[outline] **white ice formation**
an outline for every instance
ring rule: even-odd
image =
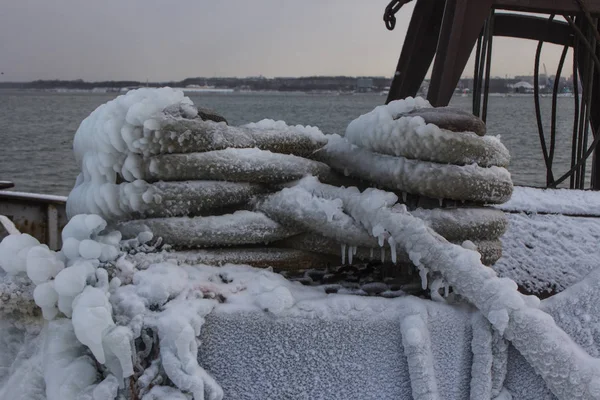
[[[234,181],[271,184],[285,182],[301,178],[306,175],[312,175],[327,179],[330,174],[329,167],[323,163],[289,154],[280,154],[254,148],[248,149],[230,148],[228,149],[202,153],[180,154],[169,154],[153,157],[147,163],[143,162],[144,172],[141,177],[147,181],[203,180]]]
[[[426,122],[421,116],[410,116],[411,111],[432,107],[427,101],[419,97],[415,99],[410,98],[391,102],[387,105],[378,106],[371,112],[361,116],[350,123],[344,136],[350,143],[373,152],[406,158],[445,164],[455,164],[459,165],[476,164],[482,167],[494,166],[507,167],[510,160],[509,152],[497,137],[487,136],[480,136],[473,132],[454,132]]]
[[[253,174],[258,174],[267,181],[278,182],[299,178],[305,174],[315,174],[324,178],[330,173],[326,165],[300,157],[312,153],[326,143],[325,137],[317,128],[300,126],[292,127],[280,122],[267,120],[245,127],[229,127],[223,122],[204,121],[198,117],[198,111],[191,101],[180,91],[167,88],[134,90],[99,107],[81,123],[74,140],[75,157],[82,171],[68,200],[67,211],[70,216],[82,213],[97,213],[108,221],[150,216],[159,213],[171,202],[179,203],[182,215],[206,211],[185,207],[182,200],[192,203],[204,203],[211,188],[207,183],[205,189],[199,181],[206,180],[243,181]],[[244,185],[229,185],[222,183],[221,188],[233,197],[230,203],[243,203],[257,190]],[[181,187],[182,176],[187,172],[193,182],[188,183],[186,188]],[[185,189],[187,198],[182,199],[174,194]],[[211,168],[194,172],[194,165]],[[148,183],[159,179],[178,182]],[[234,169],[234,162],[242,163]],[[268,173],[273,167],[279,170]]]
[[[410,394],[414,399],[445,398],[490,398],[507,395],[504,385],[511,382],[507,373],[507,347],[502,337],[513,344],[559,399],[599,399],[596,386],[600,362],[588,354],[557,326],[536,298],[519,295],[512,282],[498,278],[494,272],[481,264],[477,253],[448,242],[402,208],[396,206],[398,198],[389,192],[340,188],[320,183],[314,178],[306,178],[280,195],[294,198],[303,191],[303,197],[333,201],[336,207],[321,207],[323,225],[329,221],[328,211],[343,210],[362,227],[373,233],[385,232],[424,269],[437,273],[481,312],[473,321],[471,388],[450,396],[446,391],[447,377],[437,369],[439,337],[430,331],[432,311],[428,301],[406,298],[398,314],[385,312],[384,298],[374,302],[356,297],[329,297],[315,289],[299,287],[270,272],[258,271],[248,267],[213,267],[172,263],[166,254],[142,267],[140,258],[119,254],[119,259],[103,263],[98,260],[83,260],[64,257],[67,265],[62,271],[79,268],[84,262],[91,266],[73,274],[86,277],[83,288],[77,278],[68,284],[60,284],[59,296],[79,293],[72,301],[72,320],[62,317],[52,321],[44,334],[51,345],[39,350],[50,361],[42,374],[47,398],[75,398],[86,393],[103,393],[102,398],[113,399],[133,388],[138,395],[150,398],[174,398],[186,393],[194,398],[221,398],[227,393],[196,360],[202,357],[197,339],[208,315],[217,311],[215,323],[236,317],[245,322],[246,313],[267,313],[283,322],[296,315],[309,315],[334,324],[347,316],[354,319],[367,310],[398,319],[410,382]],[[66,230],[66,239],[88,240],[107,246],[109,234],[98,230],[105,224],[94,216],[77,216]],[[212,358],[208,363],[229,386],[235,381],[227,378],[235,369],[224,376]],[[40,303],[47,307],[57,298],[44,294]],[[592,321],[591,310],[584,309],[581,321]],[[210,342],[218,341],[218,332],[207,333]],[[13,239],[7,243],[21,250],[22,245]],[[91,357],[101,364],[101,378]],[[452,307],[447,306],[436,313],[451,313]],[[129,376],[137,376],[132,387],[131,379],[123,382]],[[276,341],[278,330],[268,333]],[[273,207],[287,203],[281,199]]]
[[[449,243],[431,230],[421,221],[407,213],[392,207],[395,202],[388,193],[375,190],[368,190],[362,193],[352,189],[336,188],[308,179],[298,185],[318,197],[342,200],[344,209],[358,222],[368,229],[375,231],[384,228],[408,254],[412,261],[423,269],[438,273],[461,295],[479,309],[497,331],[514,345],[542,377],[554,394],[561,399],[572,398],[576,386],[577,398],[600,399],[600,361],[583,352],[579,346],[555,324],[551,317],[539,309],[539,298],[518,294],[515,283],[507,279],[499,279],[491,269],[483,268],[477,253]]]
[[[169,269],[145,279],[143,274],[135,275],[136,268],[124,259],[125,254],[121,250],[121,232],[105,230],[107,223],[97,215],[80,214],[73,217],[63,231],[63,249],[55,253],[27,234],[14,233],[0,243],[0,266],[11,275],[27,275],[35,286],[33,297],[49,324],[42,332],[46,345],[40,350],[45,361],[42,379],[45,385],[45,399],[72,399],[111,400],[127,394],[141,397],[159,382],[168,379],[173,382],[184,392],[193,394],[194,399],[222,399],[222,391],[214,379],[199,366],[197,360],[197,337],[204,321],[203,316],[212,310],[216,301],[205,297],[201,285],[188,283],[184,275],[179,282],[173,281]],[[135,389],[124,383],[138,371],[144,372],[145,367],[157,369],[144,387],[141,383]],[[156,353],[158,348],[149,348],[153,340],[146,340],[150,331],[160,342],[160,353]],[[9,388],[8,392],[15,398],[30,398]],[[141,234],[137,243],[146,242],[152,236]],[[14,258],[2,257],[14,253]],[[144,343],[141,349],[136,342]]]
[[[408,387],[403,396],[420,400],[442,398],[505,399],[521,387],[511,387],[509,341],[558,399],[600,399],[600,362],[593,346],[577,343],[555,323],[538,298],[517,293],[516,284],[483,265],[480,250],[496,251],[507,224],[501,212],[480,207],[409,211],[396,194],[371,188],[364,190],[327,185],[312,175],[290,183],[313,169],[290,173],[297,165],[316,166],[318,176],[329,178],[328,166],[305,158],[325,144],[325,136],[312,127],[289,127],[281,122],[266,121],[240,128],[196,118],[196,108],[179,92],[165,89],[133,91],[96,110],[79,128],[74,149],[83,171],[68,201],[72,219],[63,232],[63,248],[55,253],[30,236],[14,232],[0,243],[0,266],[5,272],[34,286],[33,299],[49,323],[42,329],[38,323],[25,344],[10,347],[32,349],[19,357],[0,392],[0,397],[15,399],[190,399],[255,398],[256,381],[267,398],[293,397],[297,387],[261,381],[262,376],[282,376],[280,368],[274,375],[268,358],[282,357],[269,351],[295,345],[282,333],[314,323],[352,328],[368,326],[366,314],[382,319],[370,331],[392,319],[404,359]],[[498,142],[463,132],[447,132],[422,123],[418,116],[386,119],[363,140],[352,134],[351,124],[345,138],[331,137],[322,153],[331,155],[331,167],[379,185],[428,197],[473,201],[477,203],[503,202],[513,189]],[[287,265],[315,253],[290,249],[278,258],[263,247],[221,248],[275,241],[279,243],[333,243],[351,264],[354,258],[370,259],[373,247],[395,262],[403,258],[418,268],[423,287],[430,287],[435,302],[409,297],[393,300],[326,295],[322,290],[296,285],[271,272],[243,266],[209,267],[202,262],[219,264],[242,257],[264,267],[264,256]],[[438,367],[455,362],[439,345],[447,331],[430,331],[441,315],[470,314],[470,322],[462,329],[465,337],[472,331],[470,372],[456,370],[452,378],[457,382],[471,376],[467,388],[456,389]],[[410,149],[417,134],[434,142],[463,143],[475,157],[451,161],[458,165],[443,165],[435,152],[425,161],[420,148]],[[163,176],[140,180],[162,170],[152,162],[176,157],[175,170],[204,170],[222,175],[184,175],[173,173],[169,182],[150,182]],[[244,363],[254,362],[257,369],[240,372],[238,362],[226,362],[225,372],[209,355],[230,332],[237,332],[231,349],[221,349],[222,358],[241,357]],[[146,254],[158,235],[176,247],[220,246],[219,250],[192,250]],[[383,110],[404,114],[427,104],[410,98],[362,119],[376,125]],[[303,349],[295,348],[285,353],[292,363],[303,365]],[[597,321],[597,312],[587,306],[580,318],[585,324]],[[333,380],[361,366],[355,356]],[[239,392],[230,377],[238,373],[247,386]],[[548,304],[559,309],[573,297],[564,297]],[[375,282],[363,291],[368,294],[384,292]],[[268,341],[260,357],[244,357]],[[234,326],[219,333],[219,325],[233,318]],[[324,391],[315,395],[348,398],[348,393],[328,393]],[[367,161],[376,159],[372,175],[365,175]],[[258,172],[265,173],[250,184],[243,178]],[[260,338],[248,345],[243,338],[256,334]],[[588,286],[581,291],[592,297],[595,292]],[[131,239],[123,241],[117,226]],[[392,154],[377,154],[385,146]],[[264,333],[264,314],[270,318]],[[310,340],[319,342],[317,329]],[[464,308],[464,300],[476,309]],[[205,342],[211,350],[202,354]],[[244,381],[249,374],[254,383]]]
[[[509,162],[509,154],[498,138],[483,136],[470,132],[456,132],[439,128],[434,124],[426,124],[422,116],[410,116],[410,112],[426,108],[433,110],[428,102],[420,98],[408,98],[380,106],[351,122],[342,138],[336,134],[330,137],[327,145],[317,153],[317,158],[338,171],[359,179],[368,181],[387,189],[430,197],[482,203],[503,203],[510,198],[512,191],[510,175],[505,168]],[[448,117],[448,110],[440,112],[440,118]]]
[[[193,104],[180,93],[168,89],[133,91],[99,108],[83,122],[76,136],[75,151],[84,171],[69,197],[68,214],[96,213],[114,224],[128,237],[134,237],[141,232],[150,231],[168,244],[180,249],[252,245],[268,243],[314,253],[315,249],[303,248],[300,240],[285,240],[293,233],[311,233],[334,239],[330,246],[320,248],[325,256],[345,246],[344,260],[365,259],[364,253],[381,246],[359,227],[347,230],[352,224],[351,218],[338,210],[336,219],[330,212],[328,226],[322,227],[300,215],[290,214],[292,203],[276,214],[268,204],[279,202],[278,185],[312,175],[331,182],[339,181],[325,164],[307,158],[316,152],[319,157],[346,146],[343,165],[369,167],[377,175],[365,177],[369,182],[410,192],[417,195],[466,201],[503,201],[512,188],[510,177],[502,167],[481,168],[474,164],[479,159],[468,160],[472,165],[446,165],[373,153],[369,151],[427,131],[435,142],[445,143],[447,136],[496,145],[484,151],[489,160],[500,159],[508,160],[505,148],[494,138],[479,137],[475,134],[442,130],[431,124],[422,125],[422,117],[402,117],[400,126],[391,116],[426,106],[423,99],[401,101],[373,111],[350,124],[346,136],[358,143],[358,131],[375,122],[375,130],[362,136],[370,138],[364,149],[351,145],[342,138],[324,135],[315,127],[289,126],[283,122],[266,120],[240,127],[232,127],[223,122],[204,121],[198,118]],[[501,254],[499,238],[504,231],[503,214],[483,207],[462,211],[433,213],[429,210],[418,211],[424,216],[431,214],[430,223],[441,234],[458,243],[468,240],[477,243],[486,263],[493,264]],[[371,157],[386,157],[389,168],[356,161],[364,153]],[[407,257],[397,257],[395,247],[390,243],[389,260],[407,262]],[[328,161],[335,169],[342,170],[339,157]],[[251,197],[262,194],[266,197],[252,205]],[[467,156],[477,151],[468,146],[461,151]],[[254,208],[258,213],[239,212]],[[338,233],[330,232],[338,224]],[[95,160],[105,160],[99,167]],[[299,204],[310,209],[310,204]],[[329,141],[326,148],[318,152]]]
[[[173,243],[183,247],[196,248],[227,246],[233,246],[243,244],[256,244],[273,242],[297,234],[298,230],[279,224],[262,213],[249,211],[238,211],[232,214],[202,217],[174,217],[170,218],[138,220],[123,222],[118,225],[119,230],[127,237],[136,237],[143,232],[160,232],[160,235],[166,243]]]

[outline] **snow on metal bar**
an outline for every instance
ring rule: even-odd
[[[435,400],[440,399],[433,364],[433,358],[429,333],[426,322],[422,317],[427,314],[424,309],[421,314],[410,315],[403,318],[400,325],[402,334],[402,341],[408,365],[413,397],[414,400]]]

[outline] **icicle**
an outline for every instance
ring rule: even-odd
[[[357,247],[359,246],[353,246],[353,255],[356,255],[357,251]]]
[[[342,244],[341,247],[342,261],[342,265],[345,265],[346,259],[346,244]]]
[[[355,246],[348,246],[348,262],[351,266],[353,262],[354,248]]]
[[[407,201],[407,192],[402,192],[402,197],[403,203],[406,203]]]
[[[397,253],[396,242],[394,238],[390,236],[390,237],[388,240],[389,246],[390,244],[392,262],[395,264],[397,263]]]
[[[372,260],[374,257],[374,248],[370,248],[370,259]]]
[[[438,278],[433,281],[430,286],[430,295],[432,300],[438,302],[444,303],[446,302],[444,298],[440,295],[439,291],[444,284],[444,283],[442,278]]]
[[[385,261],[385,248],[383,247],[382,246],[380,250],[381,252],[381,262],[384,263]]]
[[[326,211],[327,222],[330,223],[332,223],[334,218],[334,213],[332,212],[328,212]]]
[[[378,242],[380,247],[383,247],[385,240],[386,236],[386,232],[384,228],[380,225],[382,224],[377,224],[372,228],[371,232],[372,236],[376,237],[378,238]]]
[[[421,285],[423,290],[427,289],[427,275],[428,271],[427,268],[426,268],[422,266],[418,266],[420,278],[421,278]]]
[[[438,199],[440,208],[443,207],[443,198],[440,198]]]
[[[449,295],[449,289],[450,287],[448,283],[444,281],[444,297],[446,297],[446,299]]]

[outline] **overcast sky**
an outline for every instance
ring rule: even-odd
[[[159,81],[198,76],[254,76],[363,75],[392,76],[412,11],[412,4],[399,11],[396,31],[388,32],[381,19],[388,0],[92,0],[3,0],[0,9],[0,61],[1,81],[25,81],[37,79],[71,79],[100,80],[123,79]],[[521,40],[496,39],[492,75],[532,75],[535,43]],[[548,46],[542,58],[553,75],[560,51],[554,46]],[[473,75],[470,67],[464,75]]]

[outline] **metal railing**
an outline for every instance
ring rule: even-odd
[[[58,250],[62,247],[61,232],[68,221],[66,214],[66,197],[8,191],[0,191],[0,214],[9,218],[20,232],[29,234],[37,239],[42,243],[47,244],[51,250]],[[0,224],[0,240],[8,234]]]

